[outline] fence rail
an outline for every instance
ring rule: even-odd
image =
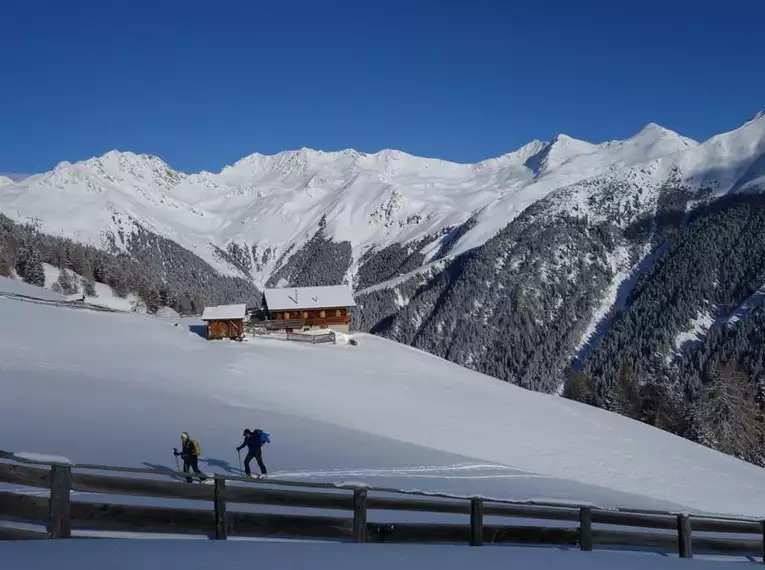
[[[0,292],[0,297],[23,302],[76,309],[117,313],[123,313],[126,311],[100,305],[89,303],[85,301],[75,300],[59,300],[43,299],[23,294],[15,293]]]
[[[314,344],[333,343],[335,342],[335,337],[334,333],[314,334],[305,334],[301,333],[287,332],[285,337],[289,340]]]
[[[599,509],[588,505],[531,504],[475,497],[467,498],[420,492],[267,479],[262,482],[243,477],[215,475],[213,485],[192,485],[176,481],[189,475],[173,471],[94,465],[74,465],[24,460],[5,452],[0,452],[0,483],[49,490],[47,497],[10,490],[0,491],[0,517],[7,523],[0,525],[0,539],[69,538],[84,530],[142,532],[197,533],[222,541],[230,536],[287,537],[372,542],[417,543],[462,543],[478,546],[502,543],[568,546],[587,551],[597,547],[621,547],[677,552],[680,557],[691,558],[695,552],[763,557],[765,526],[763,522],[742,518],[648,511]],[[209,502],[210,508],[199,508],[133,505],[74,500],[73,492]],[[377,523],[369,514],[382,511],[462,515],[465,522],[425,522]],[[323,510],[334,514],[242,512],[229,508],[238,504]],[[15,522],[31,522],[46,526],[46,533],[10,526]],[[506,524],[486,524],[486,517],[509,519]],[[169,476],[176,480],[159,480],[136,475]],[[557,521],[564,526],[544,526],[544,521]],[[734,534],[738,537],[715,536],[703,533]],[[623,528],[593,528],[597,525]]]

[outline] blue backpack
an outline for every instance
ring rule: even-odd
[[[269,434],[265,432],[261,432],[260,437],[260,443],[263,444],[270,443],[270,434]]]

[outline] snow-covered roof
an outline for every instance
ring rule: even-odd
[[[246,308],[246,304],[238,304],[234,305],[226,305],[207,307],[203,310],[202,320],[220,320],[241,319],[245,319]]]
[[[297,309],[303,309],[353,307],[355,303],[351,290],[345,284],[335,286],[266,289],[264,294],[268,310],[273,311]]]

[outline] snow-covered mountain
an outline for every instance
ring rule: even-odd
[[[459,164],[387,150],[372,154],[301,149],[270,156],[253,154],[216,173],[185,174],[174,170],[156,157],[116,152],[75,164],[61,163],[52,171],[0,186],[0,212],[14,219],[33,221],[45,231],[128,253],[145,270],[131,269],[139,278],[113,279],[112,287],[131,290],[132,281],[147,304],[180,294],[160,289],[145,273],[158,275],[178,290],[185,283],[203,283],[201,302],[254,298],[253,291],[243,291],[242,279],[222,278],[213,271],[250,279],[259,287],[286,284],[302,286],[349,282],[357,292],[356,327],[427,351],[473,369],[534,390],[561,393],[635,417],[756,462],[765,463],[758,446],[761,420],[735,429],[754,430],[742,451],[736,441],[722,442],[701,413],[709,385],[719,386],[720,371],[728,364],[740,368],[725,377],[747,374],[753,385],[765,385],[765,358],[756,335],[765,312],[747,302],[765,283],[765,115],[759,114],[741,127],[699,143],[651,123],[629,139],[595,144],[560,135],[548,142],[534,141],[514,152],[475,164]],[[82,274],[94,263],[105,278],[118,273],[126,258],[99,259],[91,250],[74,270]],[[67,254],[46,241],[43,260],[54,265]],[[180,292],[185,300],[173,305],[184,314],[200,303]],[[19,256],[5,267],[33,266],[34,259]],[[730,417],[761,417],[747,408]],[[738,329],[720,329],[735,314]],[[27,233],[7,244],[35,241]],[[3,266],[3,243],[0,239],[0,271]],[[731,379],[729,389],[743,389]]]
[[[515,218],[523,209],[554,191],[603,176],[651,187],[659,186],[673,170],[701,185],[720,168],[727,172],[717,180],[721,189],[756,178],[758,171],[748,172],[761,149],[764,119],[758,119],[736,131],[715,138],[702,145],[651,123],[630,139],[594,144],[559,135],[549,142],[534,141],[511,153],[475,164],[460,164],[416,157],[391,149],[368,155],[354,151],[326,152],[303,149],[268,156],[253,154],[216,174],[205,172],[190,174],[175,171],[157,157],[112,151],[103,156],[72,164],[63,161],[53,170],[15,183],[6,179],[0,185],[0,211],[16,219],[35,219],[45,230],[101,245],[110,232],[119,246],[137,225],[179,243],[222,271],[239,273],[213,246],[223,249],[236,243],[246,270],[260,286],[312,237],[325,219],[325,237],[334,242],[349,242],[348,276],[353,276],[364,252],[414,240],[444,241],[449,231],[473,217],[474,223],[448,248],[451,256],[481,245]],[[431,243],[425,263],[439,250],[438,243]]]

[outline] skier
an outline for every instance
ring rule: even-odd
[[[245,474],[251,477],[250,463],[253,458],[256,459],[262,475],[263,476],[267,475],[267,470],[262,458],[262,445],[269,441],[269,435],[259,429],[252,430],[246,429],[243,432],[244,440],[242,444],[236,448],[238,452],[246,446],[248,448],[248,452],[244,462]]]
[[[190,472],[193,470],[199,477],[201,482],[206,481],[206,478],[198,466],[198,458],[201,451],[199,444],[197,440],[192,440],[187,432],[182,432],[181,435],[182,448],[180,452],[174,447],[174,455],[183,457],[183,472]],[[187,477],[186,480],[189,484],[193,482],[193,477]]]

